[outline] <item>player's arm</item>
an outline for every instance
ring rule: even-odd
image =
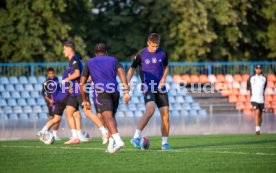
[[[86,64],[82,72],[80,82],[80,90],[83,101],[82,105],[85,109],[89,110],[90,108],[90,104],[88,100],[87,101],[86,92],[85,83],[86,83],[89,76],[89,69],[87,63]]]
[[[161,87],[165,85],[166,80],[168,73],[169,69],[168,62],[168,56],[166,52],[165,54],[165,58],[163,62],[164,70],[163,76],[162,77],[159,83],[159,87]]]
[[[45,83],[43,83],[41,94],[48,103],[53,104],[53,101],[48,97],[46,93],[47,93],[46,89],[45,88]],[[46,84],[47,84],[47,83],[46,82]],[[47,87],[47,86],[46,85],[46,87]]]
[[[79,63],[76,61],[75,62],[77,63],[73,63],[72,66],[74,70],[73,74],[72,74],[65,79],[63,80],[66,81],[71,81],[81,76]]]
[[[250,79],[251,81],[251,75],[247,81],[247,90],[251,91],[251,84]]]
[[[124,102],[127,104],[129,101],[130,100],[129,89],[126,76],[122,66],[118,61],[116,64],[117,73],[120,78],[123,85],[124,97]]]
[[[139,66],[141,62],[141,58],[139,53],[134,57],[134,61],[133,59],[131,66],[128,71],[127,76],[127,83],[130,84],[131,79],[135,71],[135,70],[138,66],[138,64]]]
[[[265,92],[267,85],[267,77],[265,75],[265,82],[263,92],[264,95],[265,93]]]

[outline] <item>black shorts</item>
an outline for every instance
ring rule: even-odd
[[[251,102],[252,105],[254,110],[259,109],[261,112],[264,108],[264,103]]]
[[[55,106],[56,105],[50,106],[50,104],[47,104],[48,110],[48,115],[50,116],[54,116],[54,112]]]
[[[64,110],[65,110],[69,96],[65,97],[63,100],[57,101],[56,100],[55,106],[54,115],[57,115],[62,116]]]
[[[156,104],[158,108],[166,106],[169,106],[168,93],[159,93],[161,92],[154,93],[150,92],[152,91],[147,91],[144,95],[144,100],[145,104],[146,104],[151,101],[154,101]]]
[[[97,113],[101,113],[105,111],[112,111],[114,116],[117,111],[117,110],[119,103],[120,94],[118,93],[108,93],[104,92],[102,93],[98,93],[98,96],[95,98],[94,103],[95,108]]]
[[[67,103],[67,106],[71,106],[75,108],[76,110],[80,107],[78,106],[81,106],[83,101],[82,99],[82,96],[80,95],[76,96],[69,96]]]

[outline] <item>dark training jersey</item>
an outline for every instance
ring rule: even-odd
[[[60,101],[66,98],[69,94],[68,89],[67,89],[69,84],[70,83],[66,83],[65,86],[68,86],[66,87],[60,85],[62,84],[58,85],[58,86],[56,94],[54,96],[54,101]],[[69,73],[69,69],[68,69],[63,73],[62,80],[63,80],[67,78]]]
[[[59,84],[59,79],[57,77],[51,78],[48,77],[44,83],[43,81],[43,84],[41,93],[44,98],[47,96],[50,99],[54,100],[56,98],[54,98],[57,92],[57,88]],[[49,103],[50,102],[46,101],[47,105],[49,105]]]
[[[166,52],[162,51],[163,50],[159,47],[155,53],[149,52],[147,47],[139,51],[136,55],[133,61],[131,66],[132,68],[136,68],[139,66],[140,77],[142,81],[146,86],[147,84],[148,90],[152,89],[150,84],[152,80],[154,83],[154,90],[157,91],[159,83],[163,76],[165,67],[168,66],[168,57]]]
[[[100,91],[110,93],[117,93],[118,91],[118,83],[116,79],[117,71],[118,67],[123,67],[121,65],[116,58],[109,56],[104,56],[98,56],[91,58],[87,61],[82,73],[82,76],[88,77],[90,75],[94,84],[93,90],[94,100],[95,102],[97,97],[97,92],[95,91]]]
[[[69,71],[71,75],[74,73],[74,70],[78,69],[80,72],[81,75],[83,69],[83,65],[81,61],[81,58],[79,56],[75,55],[71,58],[71,59],[69,63]],[[80,77],[77,78],[73,80],[72,79],[73,85],[73,93],[71,93],[71,96],[76,96],[80,95],[80,91],[79,87]]]

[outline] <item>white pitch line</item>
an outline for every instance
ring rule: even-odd
[[[149,150],[145,152],[168,152],[175,153],[173,152],[180,153],[184,153],[201,152],[209,153],[226,154],[245,155],[251,155],[270,156],[276,156],[276,153],[263,153],[259,152],[255,153],[241,152],[223,151],[206,150],[206,149],[201,150],[185,149],[180,149],[171,151],[155,150]],[[48,149],[56,149],[81,150],[92,150],[105,151],[105,149],[103,148],[97,148],[93,147],[89,148],[85,147],[57,147],[53,146],[49,147],[45,146],[17,146],[1,145],[0,147],[3,148],[25,148]],[[141,152],[141,151],[137,149],[133,149],[125,148],[122,150],[128,151]]]

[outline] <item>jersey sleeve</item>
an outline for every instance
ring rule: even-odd
[[[250,90],[251,92],[251,82],[250,81],[252,76],[250,76],[247,81],[247,90]]]
[[[75,71],[76,69],[80,70],[80,65],[78,61],[76,60],[75,59],[72,63],[72,67]]]
[[[137,53],[134,58],[131,65],[132,68],[136,68],[140,65],[141,61],[141,54],[139,53]]]
[[[165,67],[168,66],[168,54],[169,53],[165,52],[165,58],[163,62],[163,66]]]
[[[267,86],[267,78],[268,77],[264,76],[265,78],[264,91],[264,93]]]
[[[89,75],[90,71],[89,73],[88,63],[86,63],[82,72],[81,76],[85,77],[89,77]]]

